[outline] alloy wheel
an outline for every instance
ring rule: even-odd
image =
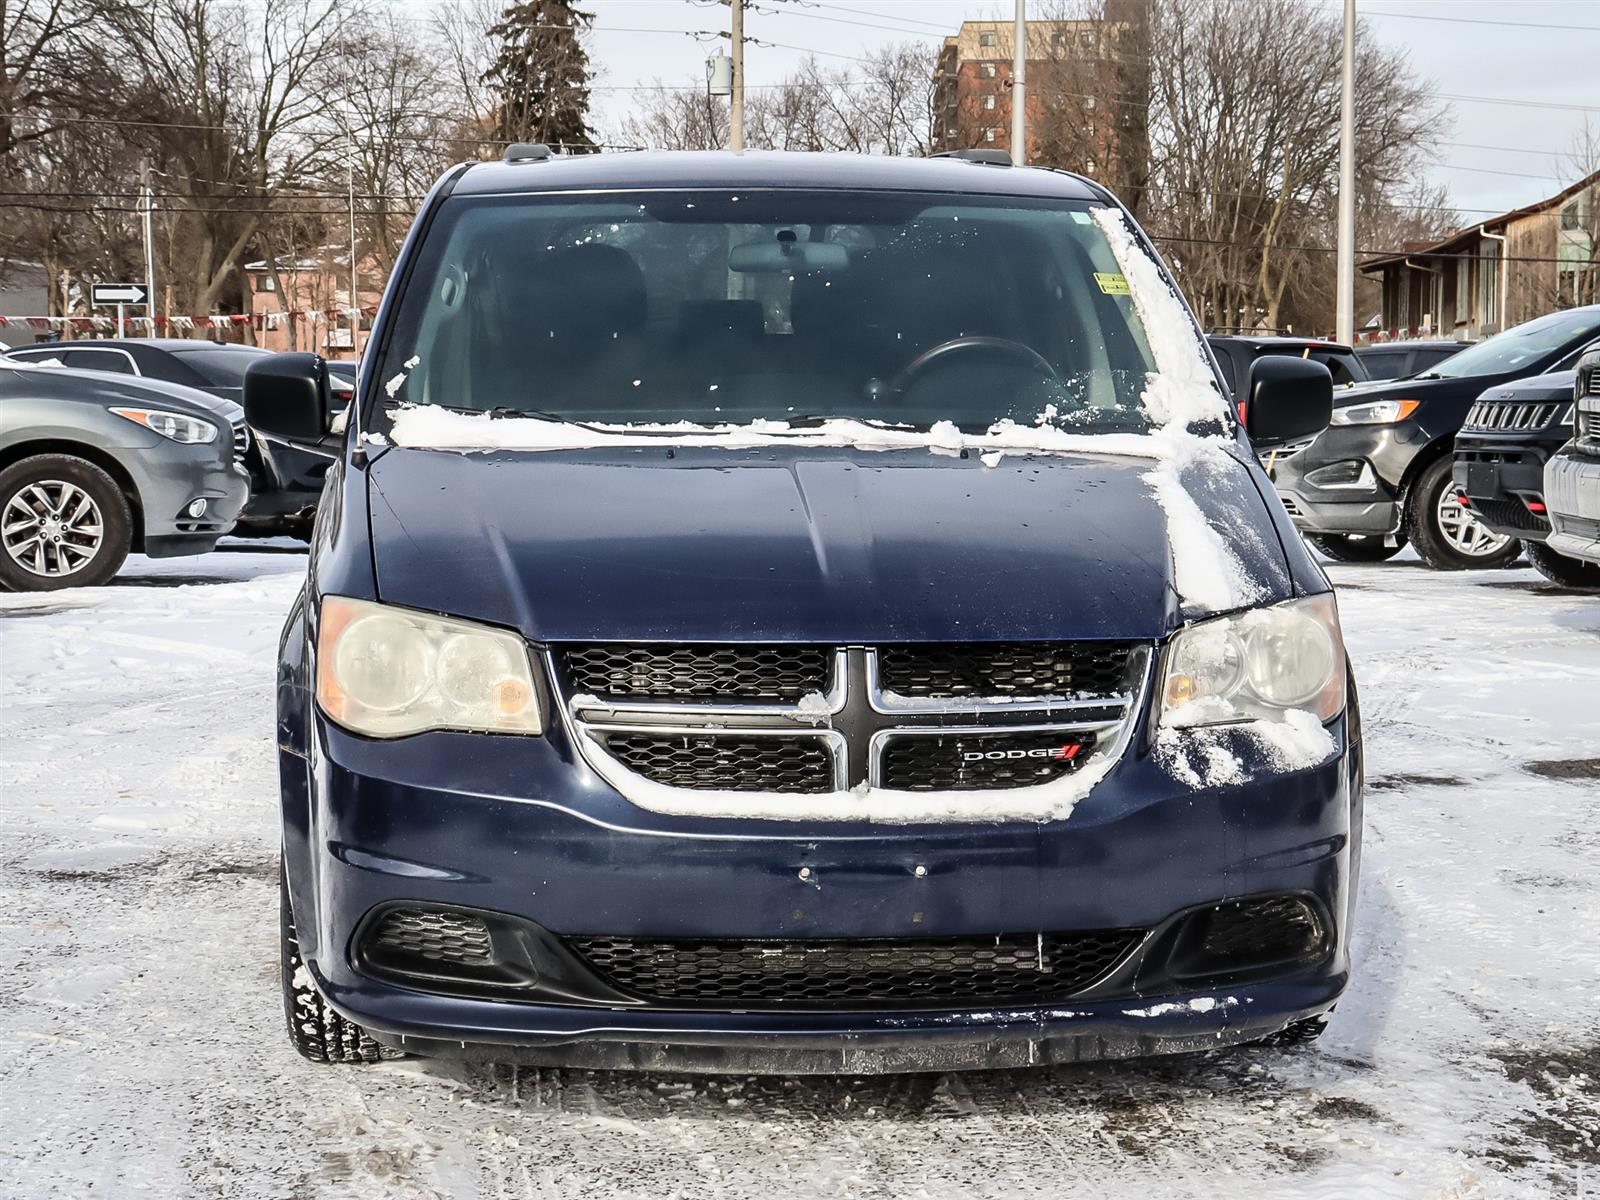
[[[1440,493],[1436,515],[1436,519],[1440,534],[1449,545],[1462,555],[1473,558],[1488,557],[1501,551],[1514,539],[1495,533],[1477,519],[1468,506],[1462,503],[1454,491],[1447,487]]]
[[[102,546],[105,530],[103,514],[91,495],[78,485],[60,479],[47,479],[25,484],[7,500],[0,514],[0,541],[9,557],[28,573],[47,578],[59,578],[75,574],[93,561]]]

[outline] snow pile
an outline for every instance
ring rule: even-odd
[[[405,405],[393,414],[392,438],[397,446],[470,452],[507,451],[529,452],[669,446],[745,449],[795,445],[826,448],[853,448],[871,451],[922,449],[950,454],[1010,451],[1112,454],[1154,459],[1171,452],[1159,439],[1137,434],[1086,435],[1002,420],[981,434],[964,434],[953,422],[940,422],[923,431],[839,417],[797,428],[784,421],[758,419],[745,424],[704,425],[691,422],[620,424],[580,424],[529,417],[501,417],[464,413],[429,405]]]
[[[1167,517],[1175,586],[1186,610],[1220,612],[1244,607],[1263,599],[1264,587],[1250,577],[1226,539],[1209,523],[1185,483],[1184,475],[1238,469],[1225,450],[1229,443],[1218,436],[1203,437],[1190,431],[1194,424],[1226,422],[1227,402],[1218,391],[1192,318],[1118,209],[1100,208],[1093,214],[1130,286],[1130,292],[1157,367],[1141,398],[1141,405],[1159,427],[1153,438],[1167,445],[1156,466],[1144,476]]]
[[[1162,726],[1155,738],[1155,758],[1176,781],[1196,789],[1240,784],[1250,778],[1243,751],[1273,774],[1312,768],[1328,759],[1335,751],[1334,739],[1315,714],[1302,710],[1288,710],[1281,721],[1254,719],[1234,725],[1192,726]]]

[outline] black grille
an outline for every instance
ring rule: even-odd
[[[242,423],[232,427],[232,442],[235,460],[243,463],[250,445],[250,435],[248,427]]]
[[[605,748],[629,768],[651,780],[671,786],[694,789],[822,793],[834,790],[833,754],[826,742],[815,736],[674,735],[606,733]]]
[[[1528,510],[1523,502],[1512,500],[1493,500],[1473,498],[1470,509],[1489,526],[1534,532],[1548,532],[1549,525],[1546,519]]]
[[[386,913],[367,938],[366,946],[368,954],[406,958],[419,958],[436,962],[473,964],[490,962],[492,956],[489,932],[481,920],[463,914],[412,909],[398,909]]]
[[[818,646],[664,645],[593,644],[563,648],[560,656],[570,691],[614,698],[672,701],[685,700],[724,700],[796,702],[810,693],[829,691],[833,652]]]
[[[567,943],[615,988],[643,1000],[686,1007],[795,1008],[853,1007],[928,1008],[954,1003],[1038,1001],[1067,998],[1103,976],[1139,943],[1139,932],[1114,930],[1044,935],[1009,935],[952,939],[817,941],[739,940],[655,940],[609,937],[573,937]]]
[[[1081,693],[1098,697],[1123,690],[1128,685],[1131,644],[1116,642],[1069,642],[1059,643],[936,644],[885,646],[877,653],[880,687],[895,695],[920,698],[1003,697],[1063,697]]]
[[[1203,915],[1204,929],[1200,947],[1207,964],[1214,969],[1230,967],[1247,968],[1301,958],[1315,951],[1322,943],[1321,928],[1315,914],[1303,900],[1288,895],[1235,901],[1218,905]]]
[[[953,735],[948,738],[934,735],[894,737],[885,743],[881,760],[881,783],[885,788],[915,791],[999,789],[1037,785],[1075,772],[1092,753],[1095,737],[1091,734],[1032,732],[1024,734]]]
[[[1492,432],[1504,431],[1517,432],[1541,429],[1553,423],[1567,409],[1565,402],[1504,402],[1479,400],[1472,405],[1462,428],[1469,431]]]

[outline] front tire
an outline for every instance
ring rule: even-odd
[[[1517,539],[1495,533],[1478,521],[1467,506],[1459,503],[1452,479],[1452,460],[1447,456],[1436,460],[1423,471],[1411,488],[1407,502],[1404,531],[1425,563],[1436,570],[1490,569],[1507,566],[1519,556],[1522,546]]]
[[[364,1064],[401,1056],[381,1046],[360,1026],[343,1018],[328,1005],[317,990],[300,956],[285,874],[280,863],[280,906],[281,986],[288,1032],[295,1049],[303,1058],[320,1063]]]
[[[1532,566],[1549,581],[1565,587],[1600,590],[1600,565],[1569,557],[1554,551],[1542,543],[1528,542],[1525,546],[1526,553]]]
[[[45,591],[106,584],[116,575],[131,549],[133,520],[128,501],[115,481],[99,466],[72,455],[44,454],[27,457],[0,472],[0,589],[12,591]]]
[[[1404,537],[1396,537],[1394,546],[1388,545],[1385,537],[1379,535],[1309,534],[1306,540],[1327,557],[1340,562],[1351,563],[1373,563],[1390,560],[1408,544]]]

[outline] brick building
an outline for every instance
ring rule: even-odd
[[[353,334],[347,311],[351,306],[348,250],[326,246],[319,255],[296,260],[280,259],[273,264],[264,260],[247,263],[243,269],[249,286],[250,315],[261,318],[254,335],[255,343],[274,351],[296,350],[316,352],[330,358],[346,359],[357,358],[365,343],[370,316],[362,318]],[[371,313],[380,300],[386,277],[377,263],[364,258],[359,272],[359,306]],[[297,318],[273,315],[301,313]]]
[[[1029,21],[1027,39],[1027,162],[1077,171],[1103,181],[1135,208],[1148,178],[1149,143],[1148,120],[1149,64],[1147,40],[1148,18],[1142,0],[1107,0],[1104,19]],[[958,33],[946,38],[937,63],[933,143],[936,150],[987,148],[1011,150],[1012,80],[1015,35],[1012,21],[964,21]]]

